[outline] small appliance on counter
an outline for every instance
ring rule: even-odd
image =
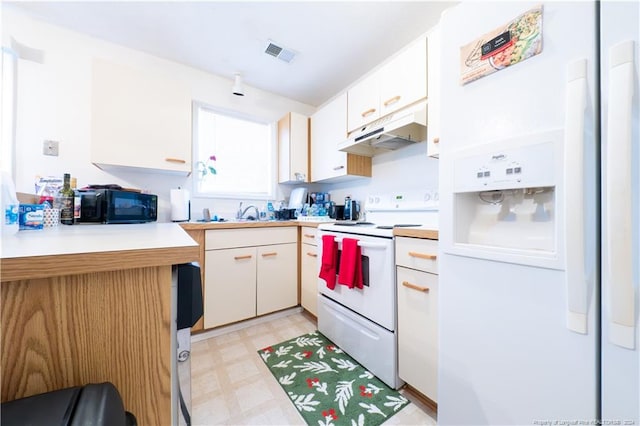
[[[305,203],[307,194],[307,189],[303,187],[299,188],[292,189],[289,200],[288,209],[292,209],[299,210],[302,208]]]
[[[144,194],[140,192],[115,189],[105,189],[103,185],[99,187],[93,186],[89,186],[88,188],[79,190],[81,207],[80,216],[77,222],[92,223],[123,224],[130,223],[140,223],[157,221],[157,196],[152,194]]]
[[[190,220],[190,195],[189,191],[185,189],[178,188],[176,189],[171,189],[170,194],[171,216],[171,220],[174,222],[185,222]]]
[[[345,202],[342,219],[347,220],[358,220],[360,212],[360,202],[353,200],[348,196],[345,198]]]

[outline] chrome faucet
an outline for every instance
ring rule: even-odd
[[[242,207],[243,203],[241,201],[236,215],[236,219],[243,219],[245,214],[248,210],[253,209],[255,210],[255,214],[254,218],[255,220],[259,220],[259,211],[257,207],[253,205],[251,205],[247,206],[243,211]]]

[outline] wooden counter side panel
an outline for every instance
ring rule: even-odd
[[[199,249],[196,245],[187,247],[162,248],[105,252],[95,252],[76,254],[67,254],[47,256],[38,256],[23,258],[5,258],[0,261],[2,270],[1,281],[12,281],[87,273],[87,269],[93,272],[112,271],[122,269],[148,267],[160,265],[171,265],[191,262],[198,260]]]
[[[171,339],[170,324],[171,266],[154,267],[1,283],[2,371],[1,398],[2,402],[66,387],[109,381],[115,385],[121,393],[126,409],[135,414],[140,425],[171,424]]]

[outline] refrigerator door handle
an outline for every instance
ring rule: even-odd
[[[634,41],[626,41],[610,47],[608,126],[606,145],[606,197],[605,222],[607,239],[604,248],[607,265],[604,283],[609,291],[609,338],[612,343],[632,350],[635,345],[635,326],[634,322],[635,308],[635,299],[632,279],[633,275],[632,246],[632,195],[631,184],[632,100],[634,88]]]
[[[567,77],[566,120],[565,130],[564,159],[566,165],[564,169],[565,206],[571,206],[571,209],[565,207],[565,215],[569,216],[569,212],[584,211],[584,137],[585,113],[587,106],[587,62],[585,58],[568,64]],[[578,333],[587,334],[588,304],[588,286],[585,263],[584,226],[584,213],[565,218],[566,230],[565,246],[567,301],[567,328]]]

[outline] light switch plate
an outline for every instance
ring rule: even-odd
[[[43,143],[43,153],[44,155],[53,156],[58,156],[59,154],[59,141],[45,140]]]

